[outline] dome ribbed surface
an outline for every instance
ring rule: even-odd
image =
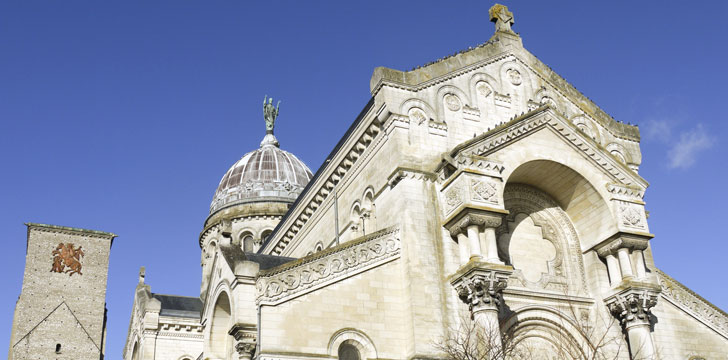
[[[220,182],[211,204],[211,213],[228,206],[249,202],[274,201],[293,202],[313,176],[309,168],[294,155],[277,147],[277,141],[270,135],[263,140],[260,148],[246,154],[227,171]]]

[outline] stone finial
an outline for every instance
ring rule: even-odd
[[[139,284],[144,284],[145,280],[145,267],[143,266],[141,266],[139,272]]]
[[[511,27],[514,23],[514,17],[512,12],[508,10],[507,6],[499,4],[495,4],[494,6],[490,8],[489,13],[491,22],[495,22],[496,32],[503,32],[514,33],[511,29]]]

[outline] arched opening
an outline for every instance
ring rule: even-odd
[[[57,344],[56,345],[55,350],[56,354],[60,354],[61,352],[61,344],[59,343]]]
[[[139,360],[139,355],[138,342],[135,342],[133,346],[132,355],[131,359],[134,360]]]
[[[228,334],[228,329],[230,328],[231,312],[230,302],[227,293],[223,292],[218,297],[213,310],[210,334],[210,350],[213,355],[220,358],[226,358],[228,352],[231,347],[232,342],[231,338]]]
[[[576,229],[583,251],[604,240],[617,230],[616,223],[606,201],[593,185],[583,176],[571,168],[554,161],[546,160],[533,160],[525,163],[517,167],[510,175],[507,180],[506,185],[515,183],[526,184],[534,187],[544,192],[554,199],[568,216]]]
[[[263,231],[262,230],[260,241],[261,239],[261,244],[265,242],[272,232],[272,230],[271,229],[267,229]]]
[[[350,342],[344,342],[339,346],[338,353],[338,359],[343,360],[361,360],[361,355],[358,348]]]
[[[241,245],[244,252],[253,252],[254,250],[254,240],[253,236],[250,232],[246,232],[241,235]]]

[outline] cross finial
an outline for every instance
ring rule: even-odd
[[[145,280],[145,267],[143,266],[140,267],[139,276],[139,284],[143,284]]]
[[[507,6],[499,4],[495,4],[494,6],[490,8],[489,13],[491,22],[495,22],[496,32],[503,32],[514,33],[511,29],[511,27],[514,23],[514,17],[512,12],[508,10]]]

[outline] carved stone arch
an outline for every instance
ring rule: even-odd
[[[534,95],[533,100],[540,106],[549,104],[553,107],[558,107],[557,99],[554,91],[550,90],[543,85]]]
[[[361,220],[362,209],[359,200],[356,200],[352,205],[350,211],[349,219],[350,223],[350,229],[355,233],[359,231],[360,224]]]
[[[558,203],[547,194],[537,188],[527,185],[515,183],[508,183],[503,196],[505,207],[509,212],[497,231],[499,239],[499,253],[501,258],[511,262],[512,258],[510,245],[513,239],[511,231],[517,230],[526,216],[532,224],[540,229],[540,237],[551,244],[555,252],[551,259],[545,259],[546,265],[546,272],[542,272],[538,281],[528,280],[519,266],[515,266],[514,277],[520,281],[521,285],[528,288],[547,289],[561,293],[572,292],[587,296],[588,292],[584,265],[577,233],[568,216],[561,208]],[[532,244],[535,248],[541,244]]]
[[[354,346],[358,349],[362,359],[377,359],[378,357],[377,351],[371,339],[363,332],[359,330],[351,328],[345,328],[339,330],[333,334],[329,341],[328,348],[328,355],[336,358],[338,355],[338,349],[342,344],[347,343]]]
[[[453,95],[457,97],[460,103],[458,110],[452,110],[455,112],[460,112],[465,105],[472,107],[472,102],[470,99],[469,95],[457,87],[450,85],[443,85],[438,89],[437,94],[437,112],[438,116],[436,120],[440,122],[445,122],[445,114],[446,110],[445,99],[447,95]]]
[[[537,343],[533,347],[547,358],[572,359],[584,359],[591,358],[591,351],[588,346],[582,346],[590,341],[582,335],[588,333],[590,329],[581,329],[579,324],[569,315],[549,306],[535,305],[529,305],[518,309],[510,313],[503,322],[501,328],[502,332],[514,341],[514,345],[524,348],[529,348],[528,342],[536,339]]]
[[[428,122],[431,119],[435,119],[437,113],[429,104],[422,100],[418,98],[410,98],[402,103],[400,107],[400,113],[405,114],[409,116],[412,109],[414,108],[418,109],[424,113]],[[442,118],[435,121],[444,122]]]
[[[633,163],[631,158],[626,150],[621,144],[615,143],[611,143],[606,146],[606,150],[612,155],[625,165]]]
[[[514,57],[509,60],[502,62],[499,69],[500,83],[501,92],[506,93],[509,91],[505,90],[514,87],[523,87],[528,90],[537,88],[533,78],[527,68]],[[521,77],[520,82],[514,80],[516,74],[512,73],[511,70],[516,70]],[[529,90],[527,93],[531,93]]]
[[[187,355],[183,355],[177,360],[193,360],[197,358],[191,355],[189,355],[185,354]]]
[[[528,112],[528,105],[533,95],[534,83],[529,71],[513,56],[510,60],[504,61],[499,68],[499,75],[502,89],[502,93],[509,95],[508,101],[510,102],[510,112],[511,116],[516,116],[521,113]]]
[[[591,138],[598,144],[601,144],[601,137],[600,127],[592,120],[586,116],[582,114],[574,115],[570,120],[572,124],[573,124],[580,130],[586,134]]]
[[[550,196],[568,216],[577,232],[581,250],[585,251],[618,231],[618,223],[609,200],[611,196],[606,186],[612,180],[607,173],[582,159],[565,155],[559,152],[530,151],[518,156],[509,156],[505,158],[503,176],[506,186],[511,183],[518,183],[530,185],[537,188]],[[521,148],[513,148],[515,152]]]
[[[469,87],[471,99],[476,99],[480,96],[482,96],[485,94],[481,94],[478,88],[478,83],[484,83],[488,85],[493,92],[502,92],[501,90],[500,83],[492,76],[488,74],[484,73],[477,73],[472,75],[469,81]],[[495,94],[488,94],[487,98]]]

